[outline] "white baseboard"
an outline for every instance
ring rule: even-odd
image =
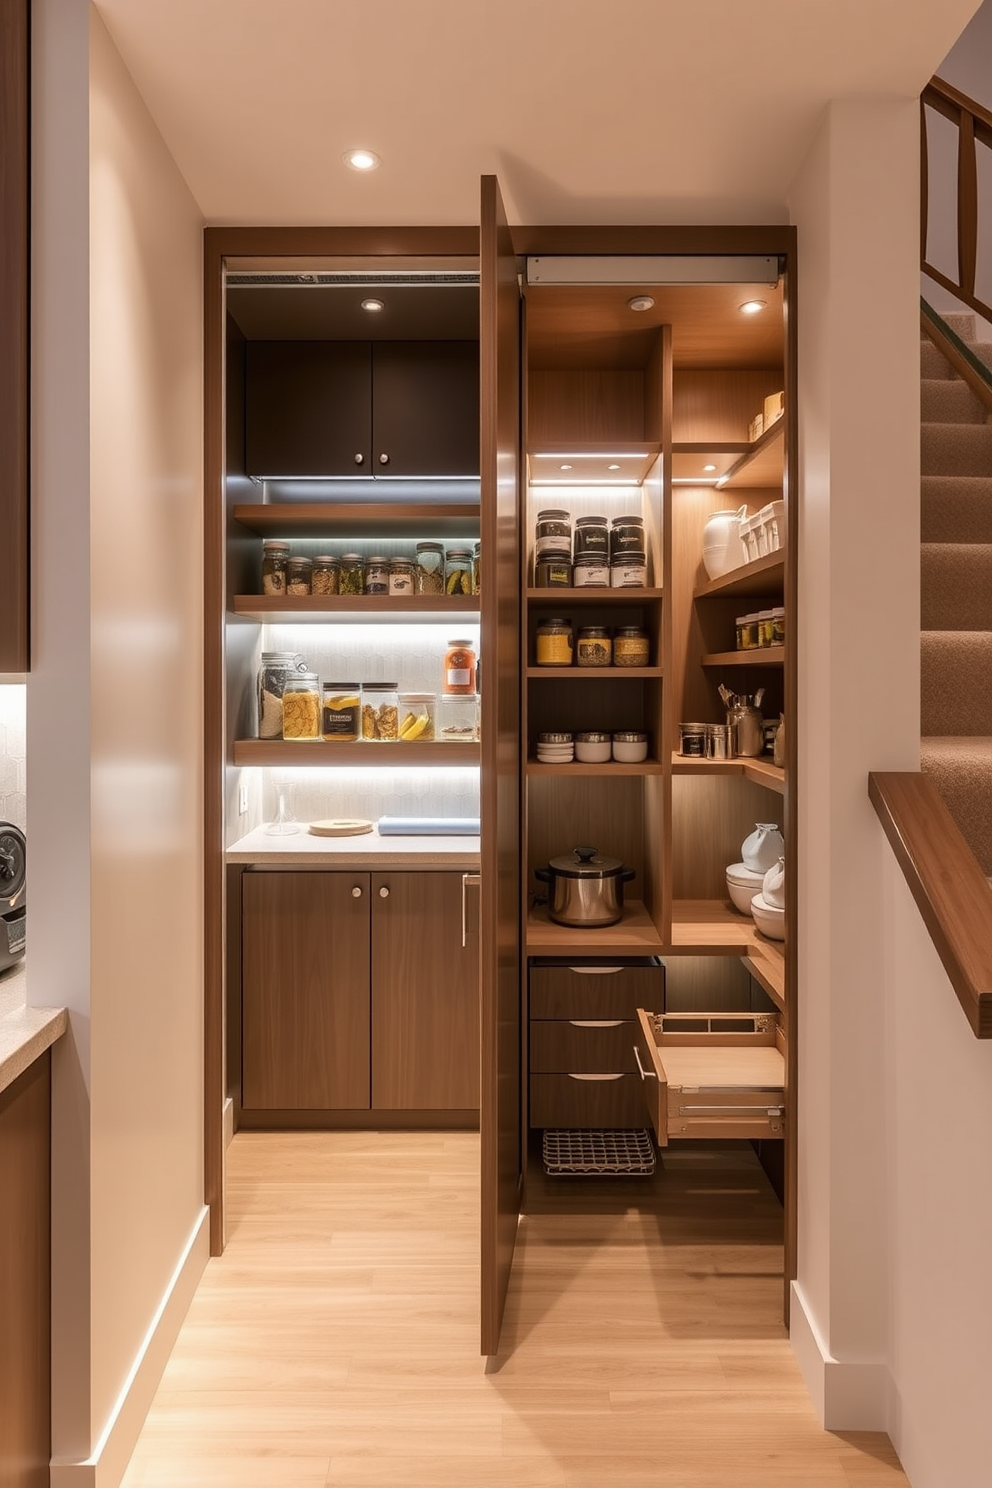
[[[826,1430],[889,1430],[893,1395],[891,1375],[886,1364],[874,1361],[836,1359],[829,1352],[799,1284],[794,1281],[791,1287],[790,1340],[819,1419]]]
[[[139,1434],[195,1291],[209,1257],[209,1209],[204,1207],[200,1213],[143,1341],[135,1356],[125,1384],[91,1456],[83,1462],[53,1459],[50,1470],[50,1488],[119,1488]]]

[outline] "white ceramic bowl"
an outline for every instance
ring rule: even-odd
[[[742,863],[727,866],[726,875],[727,886],[729,895],[736,908],[745,915],[751,915],[751,899],[762,890],[763,874],[749,869]]]
[[[594,763],[605,763],[611,759],[611,742],[585,741],[577,739],[575,743],[575,759],[581,762]]]
[[[759,893],[754,896],[751,903],[751,909],[757,928],[769,938],[781,941],[785,939],[785,910],[768,904],[763,895]]]

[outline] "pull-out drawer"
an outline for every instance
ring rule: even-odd
[[[665,966],[654,957],[628,961],[578,960],[571,964],[564,961],[535,960],[531,962],[529,976],[530,998],[530,1018],[535,1019],[635,1019],[637,1007],[664,1007],[665,987]]]
[[[536,1128],[636,1128],[644,1125],[644,1107],[638,1074],[619,1073],[573,1072],[564,1073],[532,1074],[530,1078],[530,1126]]]
[[[530,1069],[532,1073],[609,1072],[637,1072],[633,1049],[634,1037],[638,1025],[635,1020],[611,1019],[574,1019],[551,1021],[530,1021]]]
[[[782,1138],[785,1125],[783,1038],[776,1014],[655,1014],[639,1008],[636,1032],[636,1056],[648,1111],[660,1146],[675,1138]]]

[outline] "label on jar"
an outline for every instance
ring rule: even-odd
[[[613,641],[614,665],[636,667],[647,666],[649,662],[649,645],[647,637],[617,635]]]
[[[680,754],[684,757],[691,757],[704,758],[706,751],[705,732],[691,732],[681,731],[680,738]]]
[[[468,692],[471,682],[471,670],[466,667],[448,667],[445,673],[445,690],[451,692]]]
[[[622,564],[614,564],[611,569],[611,587],[642,587],[646,585],[647,575],[646,564],[624,563]]]
[[[537,665],[571,665],[573,652],[571,637],[566,631],[555,634],[537,635]]]
[[[571,587],[572,579],[572,566],[571,561],[567,556],[560,559],[555,556],[550,556],[539,560],[536,569],[536,587],[541,588],[559,587],[564,588]]]
[[[569,535],[566,529],[564,537],[560,534],[537,536],[535,544],[535,554],[539,557],[546,554],[551,555],[563,555],[570,559]]]
[[[411,594],[415,591],[412,570],[410,572],[390,573],[388,584],[388,593],[393,594]]]
[[[610,583],[610,570],[605,562],[596,559],[591,561],[577,560],[574,567],[574,587],[599,586],[608,587]]]
[[[610,666],[612,654],[612,647],[609,637],[579,637],[576,648],[576,663],[581,666]]]

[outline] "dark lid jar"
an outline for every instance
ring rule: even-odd
[[[627,553],[643,554],[645,550],[644,523],[643,517],[635,515],[613,517],[610,527],[610,545],[611,559]]]
[[[593,515],[577,518],[575,525],[573,549],[575,558],[599,556],[608,561],[610,548],[609,543],[609,525],[606,516]]]
[[[570,588],[572,584],[572,564],[570,550],[566,546],[565,550],[557,549],[543,553],[537,558],[535,569],[535,588]]]

